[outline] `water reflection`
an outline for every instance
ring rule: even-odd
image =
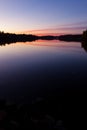
[[[84,49],[87,53],[87,41],[83,41],[82,44],[82,48],[84,48]]]
[[[41,96],[51,94],[60,94],[61,89],[65,90],[61,88],[84,87],[85,87],[87,76],[87,54],[81,46],[81,43],[70,42],[49,41],[51,42],[46,41],[42,42],[43,41],[36,41],[36,42],[16,43],[11,44],[3,46],[0,47],[0,96],[12,99],[22,100],[29,97],[31,98],[35,96]]]
[[[21,44],[31,45],[38,46],[48,46],[52,47],[50,46],[55,47],[66,47],[66,46],[69,47],[73,47],[74,44],[75,48],[77,47],[75,46],[79,46],[83,48],[84,48],[85,51],[87,51],[87,47],[86,43],[82,42],[83,43],[75,42],[65,42],[57,40],[35,40],[37,41],[24,42],[22,43],[21,41]],[[0,43],[0,46],[4,46],[12,44],[19,44],[17,43]],[[20,45],[20,42],[19,43]],[[69,46],[67,46],[67,45],[68,45]]]

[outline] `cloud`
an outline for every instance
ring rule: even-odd
[[[81,25],[86,26],[87,26],[87,20],[83,21],[72,23],[61,25],[62,26],[83,26]]]
[[[34,30],[22,31],[25,33],[49,33],[47,32],[52,33],[57,33],[58,30],[58,33],[61,33],[62,30],[62,32],[65,31],[63,32],[68,31],[79,30],[77,31],[82,30],[83,30],[87,29],[87,26],[81,26],[79,27],[68,27],[54,28],[50,28],[44,29]]]
[[[48,34],[53,35],[59,34],[72,33],[80,33],[84,30],[87,29],[87,21],[82,21],[80,22],[67,24],[54,27],[50,28],[39,29],[35,30],[30,30],[22,31],[22,33],[28,33],[26,34],[32,33],[30,34],[44,35]]]

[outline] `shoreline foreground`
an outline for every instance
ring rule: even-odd
[[[13,103],[7,102],[3,100],[0,100],[0,128],[4,130],[11,129],[9,130],[14,130],[22,128],[23,129],[27,128],[34,129],[52,129],[50,128],[61,130],[71,130],[81,128],[79,127],[85,127],[86,125],[85,119],[83,116],[85,115],[86,109],[87,108],[85,102],[87,97],[83,96],[83,99],[80,94],[78,95],[77,96],[78,90],[76,94],[75,93],[73,90],[71,97],[67,92],[68,95],[63,97],[61,96],[56,96],[43,99],[44,98],[38,98],[30,103]],[[74,96],[73,98],[73,94],[75,94]],[[83,106],[83,110],[82,107],[79,106]],[[84,123],[84,126],[83,125]]]

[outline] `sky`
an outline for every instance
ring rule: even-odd
[[[15,33],[32,33],[40,35],[41,34],[53,34],[72,33],[80,33],[84,30],[87,29],[87,0],[0,0],[0,31]]]

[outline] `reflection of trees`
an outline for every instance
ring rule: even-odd
[[[87,52],[87,30],[83,32],[82,39],[82,46]]]
[[[86,52],[87,50],[87,41],[82,41],[82,49],[83,47]]]

